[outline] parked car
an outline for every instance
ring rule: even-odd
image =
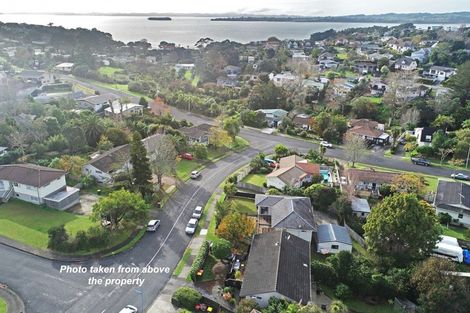
[[[196,218],[191,218],[188,223],[185,229],[186,234],[191,235],[195,233],[197,227],[198,221]]]
[[[192,179],[196,179],[200,177],[201,173],[198,171],[192,171],[190,175],[191,180]]]
[[[193,218],[195,218],[199,220],[201,218],[203,209],[201,206],[196,206],[196,207],[193,212],[192,217]]]
[[[469,179],[470,181],[470,176],[466,175],[462,173],[457,173],[459,174],[451,174],[451,177],[455,179],[468,181]]]
[[[122,309],[119,313],[137,313],[138,311],[139,310],[135,307],[131,305],[128,305]]]
[[[268,158],[265,158],[264,160],[265,164],[269,165],[268,166],[272,168],[276,168],[278,164],[277,163],[276,161]]]
[[[327,148],[332,148],[333,146],[332,144],[327,141],[321,141],[320,144],[320,146],[323,146]]]
[[[180,156],[182,159],[189,160],[193,160],[193,155],[190,153],[184,153],[180,154]]]
[[[160,225],[160,220],[156,219],[152,220],[150,220],[147,225],[147,231],[151,231],[153,232],[157,230],[157,229]]]
[[[423,158],[418,158],[415,157],[411,158],[412,163],[416,165],[429,166],[431,165],[431,163],[425,159]]]

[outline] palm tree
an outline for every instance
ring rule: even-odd
[[[92,114],[88,114],[83,117],[82,120],[83,129],[88,143],[91,146],[96,146],[96,144],[105,129],[103,122],[98,115],[97,115],[93,113]]]
[[[328,309],[328,313],[347,313],[349,312],[348,308],[342,301],[338,300],[335,300],[331,302]]]

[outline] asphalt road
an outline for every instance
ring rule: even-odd
[[[138,277],[145,279],[143,286],[139,289],[143,291],[143,303],[146,308],[150,305],[168,280],[190,240],[184,232],[185,226],[190,217],[192,209],[197,205],[204,205],[211,195],[228,174],[248,163],[251,158],[259,152],[269,152],[276,144],[280,143],[304,153],[310,148],[317,149],[316,145],[306,141],[278,135],[268,135],[253,129],[243,128],[240,135],[249,141],[252,147],[238,154],[233,154],[203,169],[201,179],[183,184],[160,211],[152,211],[152,216],[158,217],[163,222],[156,233],[149,233],[131,250],[110,258],[78,264],[88,268],[92,266],[101,266],[158,267],[169,267],[169,273],[155,274],[143,274]],[[138,274],[65,274],[59,272],[62,263],[46,260],[0,245],[0,281],[7,284],[21,296],[25,302],[27,312],[38,313],[65,312],[69,313],[82,312],[117,312],[128,303],[140,307],[142,298],[136,291],[134,286],[119,287],[115,286],[89,285],[87,280],[92,276],[99,278],[137,278]],[[361,162],[369,164],[434,175],[449,176],[453,171],[444,168],[415,166],[411,163],[378,155],[370,154]],[[196,124],[203,122],[213,122],[210,119],[174,109],[173,113],[177,119],[184,118]],[[341,149],[327,149],[327,156],[345,159],[345,151]],[[102,92],[109,92],[128,97],[128,95],[104,88],[82,83]]]

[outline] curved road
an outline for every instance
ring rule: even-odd
[[[36,257],[5,246],[0,245],[0,279],[18,293],[24,300],[27,312],[38,313],[65,312],[69,313],[90,312],[109,312],[116,313],[128,303],[140,308],[142,297],[136,291],[134,286],[116,286],[88,285],[88,279],[92,276],[99,278],[145,278],[142,288],[144,307],[149,307],[169,278],[190,240],[183,230],[195,206],[205,204],[217,187],[228,175],[249,162],[251,158],[259,152],[269,152],[276,144],[280,143],[304,153],[311,148],[318,148],[313,143],[288,137],[264,134],[256,130],[243,128],[240,135],[249,141],[252,147],[240,153],[231,155],[206,167],[202,172],[202,179],[183,184],[165,205],[161,211],[152,211],[151,215],[161,219],[162,224],[156,233],[149,233],[131,250],[113,257],[72,265],[76,266],[80,265],[88,268],[92,266],[108,266],[169,267],[169,273],[157,274],[89,274],[59,274],[60,266],[64,263],[54,262]],[[416,166],[410,163],[377,155],[368,155],[364,163],[404,170],[443,176],[449,176],[452,171],[444,168],[424,167]],[[213,120],[173,109],[174,116],[179,119],[184,118],[196,124]],[[342,159],[346,156],[343,149],[329,149],[326,155]],[[81,83],[100,91],[124,95],[122,93],[86,83]]]

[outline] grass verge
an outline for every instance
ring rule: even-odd
[[[7,305],[6,301],[2,298],[0,298],[0,313],[7,313]]]
[[[187,248],[184,253],[182,258],[177,265],[173,273],[173,276],[179,276],[186,265],[190,266],[189,261],[189,259],[191,255],[192,250],[191,248]]]
[[[454,237],[462,240],[469,241],[470,241],[470,233],[469,229],[466,229],[466,228],[449,225],[448,227],[446,226],[442,226],[442,234],[448,236]]]
[[[129,243],[122,247],[106,255],[106,256],[110,256],[118,254],[126,251],[134,247],[142,238],[145,234],[147,229],[143,228],[137,234]]]

